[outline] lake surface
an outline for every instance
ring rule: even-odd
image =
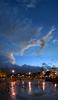
[[[49,100],[49,99],[52,100],[58,100],[58,84],[56,83],[41,81],[14,81],[8,82],[2,81],[4,82],[0,82],[0,100],[46,100],[44,99]]]

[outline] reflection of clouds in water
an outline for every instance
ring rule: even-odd
[[[11,97],[14,98],[16,97],[16,82],[15,81],[10,83],[11,85],[10,89],[11,91]]]

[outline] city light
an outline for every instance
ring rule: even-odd
[[[12,69],[12,73],[15,73],[15,71],[16,70]]]
[[[29,75],[31,75],[31,72],[29,72]]]

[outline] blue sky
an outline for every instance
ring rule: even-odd
[[[24,64],[32,65],[36,66],[40,65],[44,62],[50,65],[56,64],[54,65],[58,66],[58,61],[57,63],[58,55],[58,0],[0,0],[0,62],[9,62],[13,64],[23,65]]]

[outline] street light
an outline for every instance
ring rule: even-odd
[[[29,72],[29,75],[31,75],[31,72]]]
[[[16,70],[12,69],[12,73],[15,73],[15,71]]]

